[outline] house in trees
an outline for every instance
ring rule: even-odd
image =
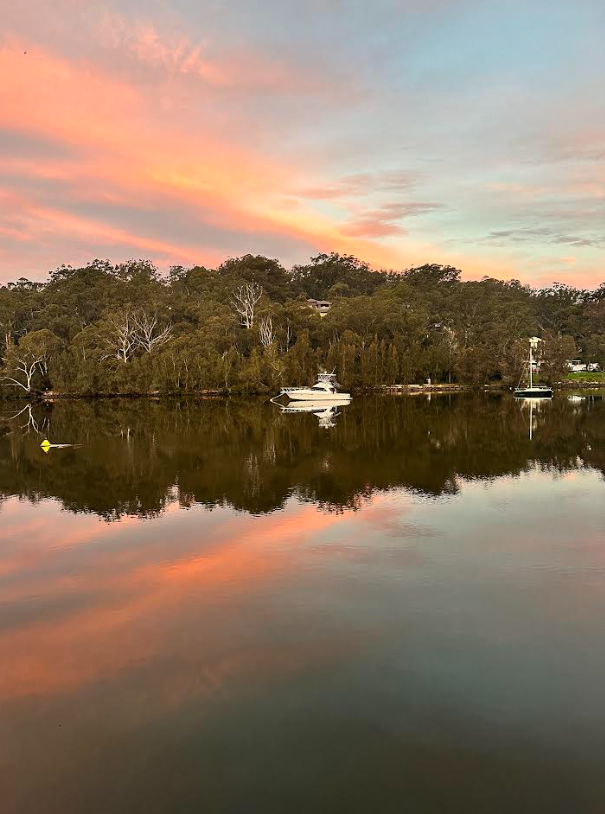
[[[332,305],[331,301],[327,301],[314,299],[311,298],[307,300],[308,305],[316,311],[323,318],[329,311]]]
[[[567,360],[567,365],[568,369],[572,372],[594,372],[599,370],[600,366],[596,363],[585,363],[578,359]]]

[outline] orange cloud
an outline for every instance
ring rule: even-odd
[[[155,525],[153,538],[144,546],[109,552],[97,546],[85,561],[86,567],[76,580],[49,576],[45,566],[44,585],[37,585],[36,568],[53,557],[63,556],[63,551],[49,549],[54,535],[46,523],[47,535],[39,536],[36,551],[19,561],[22,596],[37,595],[46,600],[70,597],[70,593],[88,597],[85,607],[71,610],[68,601],[65,612],[0,633],[0,650],[12,653],[0,672],[0,699],[68,692],[94,681],[110,678],[141,665],[161,652],[170,650],[171,630],[178,623],[184,598],[201,605],[200,618],[204,615],[203,606],[228,584],[233,603],[238,603],[261,582],[291,571],[298,558],[296,547],[312,532],[317,533],[343,520],[336,514],[322,514],[313,506],[303,506],[250,521],[236,516],[219,525],[204,543],[201,555],[181,554],[172,561],[138,564],[139,559],[148,558],[156,541],[163,540],[165,525],[160,521]],[[108,534],[121,536],[124,523],[108,525],[77,517],[72,519],[76,532],[69,545],[87,546]],[[180,526],[182,546],[199,548],[198,536],[200,525]],[[11,592],[11,602],[19,601],[18,581]],[[129,535],[133,534],[132,523],[146,529],[147,525],[131,519]]]
[[[21,195],[25,203],[2,214],[1,276],[6,278],[68,262],[86,262],[95,253],[117,260],[144,253],[160,264],[201,262],[211,266],[228,256],[253,250],[298,263],[315,250],[351,252],[375,266],[398,268],[429,261],[461,266],[466,276],[557,277],[561,262],[532,246],[523,253],[514,247],[477,247],[482,235],[449,241],[440,226],[465,233],[464,200],[495,201],[491,217],[498,217],[498,207],[511,215],[523,201],[526,206],[562,199],[559,176],[546,170],[522,169],[457,186],[449,201],[436,171],[430,199],[460,207],[458,225],[447,222],[449,208],[424,231],[420,219],[403,228],[400,218],[442,207],[441,203],[415,204],[408,199],[409,191],[423,184],[427,166],[421,154],[410,167],[369,165],[348,146],[346,133],[330,126],[356,97],[351,75],[340,74],[336,59],[325,71],[320,61],[280,58],[268,49],[220,38],[208,29],[201,35],[165,8],[159,22],[147,14],[131,15],[104,4],[99,8],[63,0],[62,23],[41,4],[34,4],[39,29],[50,26],[52,35],[32,41],[33,31],[12,11],[0,40],[0,127],[9,137],[9,146],[0,161],[0,183],[6,191]],[[563,134],[551,152],[592,157],[591,173],[571,162],[564,174],[564,193],[592,202],[591,222],[595,224],[603,199],[599,158],[603,135],[592,120],[580,132]],[[594,250],[573,266],[574,280],[598,281],[601,271]],[[341,151],[352,160],[365,162],[334,182]],[[324,131],[333,143],[327,157],[316,141]],[[309,100],[308,120],[293,108]],[[73,31],[80,31],[84,45],[73,42]],[[19,140],[29,143],[21,154]]]
[[[29,186],[31,197],[13,215],[22,221],[5,226],[20,240],[24,234],[43,235],[46,245],[67,245],[75,240],[144,252],[163,262],[217,261],[229,253],[196,237],[195,220],[212,228],[229,232],[235,229],[251,237],[265,233],[267,242],[281,237],[312,249],[333,249],[357,253],[376,265],[396,265],[400,255],[394,249],[347,234],[347,226],[318,214],[309,204],[300,201],[293,207],[284,206],[283,189],[302,188],[301,170],[226,141],[213,121],[189,128],[174,122],[175,111],[166,111],[166,120],[158,121],[157,98],[85,62],[71,62],[34,48],[23,54],[22,50],[0,48],[0,74],[5,78],[0,89],[0,126],[60,144],[69,149],[69,157],[2,161],[2,166],[18,176],[69,184],[65,205],[52,204]],[[148,234],[142,216],[137,231],[112,222],[112,213],[92,217],[72,210],[114,199],[143,214],[151,200],[190,220],[190,240],[172,240],[169,234]],[[142,40],[147,58],[168,59],[150,32]],[[48,195],[54,201],[61,197]]]

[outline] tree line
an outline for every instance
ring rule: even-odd
[[[250,255],[229,259],[216,268],[173,266],[165,276],[148,260],[135,260],[116,265],[101,259],[79,268],[64,265],[50,273],[46,282],[33,282],[24,278],[0,287],[0,376],[3,394],[33,394],[48,390],[74,394],[246,392],[274,392],[279,386],[309,384],[320,367],[336,371],[343,387],[366,388],[431,381],[478,385],[486,383],[516,384],[521,376],[529,336],[542,337],[540,375],[546,383],[559,380],[566,371],[566,360],[578,357],[605,367],[605,283],[591,291],[560,284],[538,290],[515,280],[462,281],[458,268],[429,264],[400,271],[375,271],[353,255],[319,254],[306,264],[286,269],[275,259]],[[329,300],[333,306],[322,318],[309,300]]]

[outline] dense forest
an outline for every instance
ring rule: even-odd
[[[277,260],[249,255],[228,260],[217,268],[173,266],[165,276],[149,261],[139,260],[116,265],[98,259],[83,268],[61,266],[43,283],[21,279],[0,288],[0,374],[3,395],[32,394],[47,391],[87,395],[128,393],[273,392],[280,385],[308,384],[321,366],[336,371],[344,387],[363,388],[427,381],[480,385],[487,383],[517,384],[522,371],[529,335],[542,337],[540,375],[547,383],[559,380],[566,371],[566,360],[576,357],[605,366],[605,283],[592,292],[558,284],[542,289],[486,277],[479,281],[461,281],[460,271],[450,266],[426,265],[401,271],[375,271],[354,256],[334,254],[314,256],[309,263],[286,270]],[[320,315],[309,299],[331,301],[326,315]]]

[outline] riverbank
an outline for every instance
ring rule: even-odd
[[[61,400],[80,400],[135,399],[157,400],[182,399],[211,399],[223,397],[268,397],[275,394],[267,391],[263,392],[251,390],[222,390],[171,392],[153,391],[144,393],[140,392],[115,392],[87,393],[51,391],[24,393],[11,393],[7,391],[0,394],[0,401],[40,401],[50,403]],[[470,385],[454,383],[426,383],[424,384],[405,384],[383,385],[368,389],[352,388],[352,393],[359,396],[374,393],[380,393],[393,395],[448,394],[471,392],[487,392],[500,393],[511,392],[514,387],[501,383],[492,383],[481,385]],[[567,380],[552,384],[554,391],[583,390],[605,390],[605,383],[601,380],[574,381]]]
[[[426,393],[450,393],[473,392],[511,392],[515,389],[512,386],[500,383],[492,383],[483,385],[443,384],[433,384],[385,385],[377,389],[381,392],[392,394],[405,394],[410,395]],[[587,381],[565,381],[554,383],[552,386],[554,391],[577,390],[592,390],[605,389],[605,380],[589,380]]]

